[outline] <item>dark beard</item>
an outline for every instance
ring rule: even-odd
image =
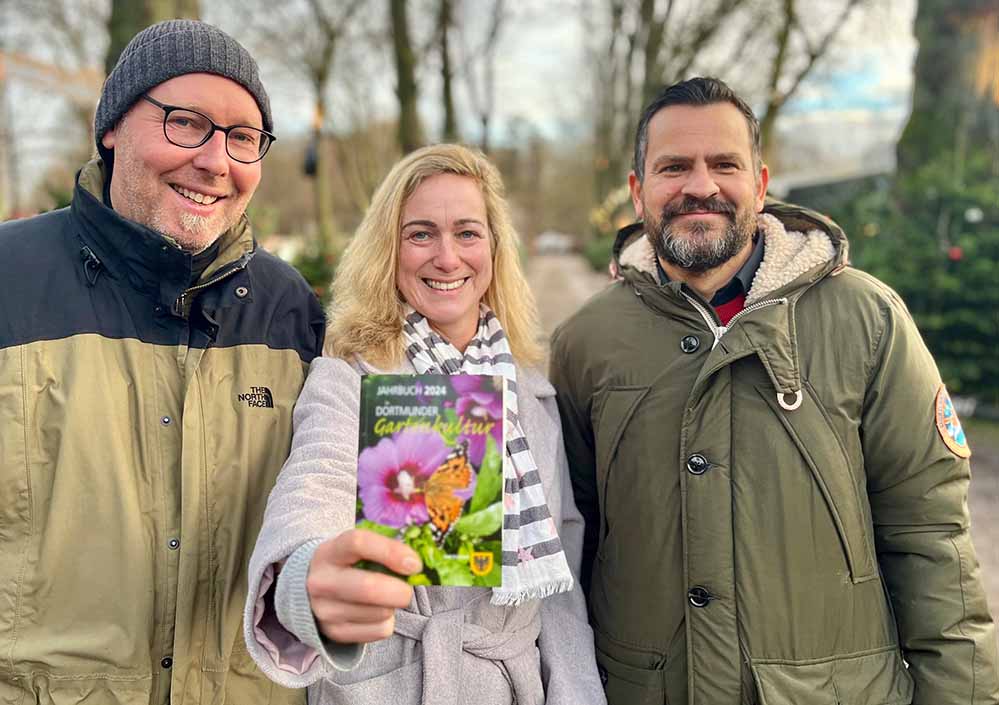
[[[733,204],[716,198],[700,199],[688,196],[678,203],[666,204],[658,220],[649,223],[648,235],[657,256],[663,261],[695,274],[701,274],[720,266],[739,253],[756,230],[756,214],[751,211],[739,213]],[[706,224],[699,222],[688,223],[688,229],[683,233],[674,232],[672,222],[676,216],[700,211],[724,214],[731,222],[721,234],[713,237],[706,237],[710,231]]]

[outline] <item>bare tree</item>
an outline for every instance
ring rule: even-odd
[[[6,36],[0,36],[0,220],[5,220],[9,212],[17,213],[20,209],[18,184],[20,180],[18,156],[14,140],[13,119],[8,89],[9,84],[6,55]],[[2,19],[9,21],[5,11]]]
[[[92,130],[93,112],[103,77],[102,63],[106,44],[106,3],[101,0],[22,0],[16,3],[0,2],[0,95],[3,123],[0,127],[0,149],[3,159],[0,169],[6,181],[9,207],[15,209],[23,204],[25,196],[24,165],[31,165],[30,171],[39,172],[39,163],[46,163],[45,173],[62,172],[58,191],[68,191],[72,182],[72,170],[60,168],[64,162],[75,170],[93,151]],[[45,106],[41,114],[36,104]],[[14,101],[15,90],[21,97]]]
[[[605,4],[591,4],[585,18],[587,35],[597,42],[590,47],[590,63],[595,66],[594,77],[596,198],[600,200],[611,190],[620,184],[629,161],[632,127],[641,109],[663,86],[687,75],[695,64],[712,46],[721,30],[737,18],[747,0],[717,0],[701,3],[682,2],[677,0],[611,0]]]
[[[919,0],[915,22],[915,34],[920,44],[915,65],[912,113],[897,146],[899,168],[912,169],[944,154],[954,154],[954,178],[962,180],[964,162],[972,145],[989,148],[994,173],[999,173],[999,74],[996,58],[999,54],[999,7],[995,2],[983,0]]]
[[[354,20],[363,3],[359,0],[337,3],[320,0],[297,0],[293,2],[273,3],[266,0],[255,0],[247,8],[247,1],[233,1],[229,8],[232,15],[249,19],[235,33],[245,37],[247,42],[262,59],[267,58],[280,64],[305,81],[311,93],[312,113],[311,139],[307,149],[307,168],[312,177],[314,212],[318,230],[317,245],[320,256],[332,261],[345,243],[338,227],[333,203],[332,168],[334,160],[334,142],[328,126],[330,98],[333,81],[338,72],[338,60],[342,43],[354,27]]]
[[[453,92],[453,69],[451,63],[450,35],[454,22],[452,0],[438,0],[438,24],[437,28],[438,46],[441,62],[442,102],[444,117],[442,132],[443,140],[450,142],[458,140],[458,131]]]
[[[410,37],[407,15],[407,0],[389,0],[394,54],[396,62],[397,85],[396,89],[399,105],[398,134],[400,148],[404,154],[421,146],[424,142],[422,127],[417,109],[418,89],[416,78],[416,57]]]
[[[508,16],[504,0],[475,0],[474,7],[476,12],[488,17],[482,39],[473,43],[472,32],[467,16],[469,7],[467,2],[463,7],[463,20],[460,27],[460,41],[462,74],[472,108],[478,118],[480,125],[480,147],[483,152],[488,152],[490,147],[490,125],[495,106],[496,66],[496,53],[503,28]]]
[[[761,136],[765,161],[771,161],[774,155],[774,130],[779,113],[796,92],[815,67],[818,61],[823,57],[851,14],[865,0],[845,0],[841,5],[832,22],[815,37],[809,37],[810,33],[801,18],[799,0],[781,0],[782,17],[775,31],[775,49],[768,73],[766,105],[760,119]],[[792,45],[797,40],[801,46],[801,58],[796,68],[792,66],[791,55]]]
[[[761,122],[765,151],[774,149],[774,126],[782,110],[830,50],[853,10],[875,0],[826,0],[819,9],[802,7],[801,0],[611,0],[588,3],[583,14],[587,36],[592,38],[588,48],[588,64],[594,68],[593,112],[595,159],[595,199],[600,200],[622,182],[630,158],[634,125],[641,110],[663,86],[697,73],[719,75],[751,99],[762,96],[764,107]]]
[[[107,40],[106,27],[106,15],[99,0],[26,0],[18,5],[16,25],[21,32],[4,30],[4,42],[14,79],[22,75],[35,86],[49,94],[64,98],[73,123],[81,135],[81,143],[89,141],[94,104],[103,76],[100,66]],[[37,34],[44,31],[46,39],[43,47],[38,46]]]
[[[629,67],[637,38],[635,34],[625,35],[623,28],[624,6],[625,0],[610,0],[608,5],[609,27],[604,47],[592,46],[589,50],[590,57],[588,63],[593,66],[594,110],[594,151],[593,166],[595,174],[595,200],[599,199],[619,182],[626,156],[624,146],[627,142],[620,133],[627,123],[618,112],[621,104],[627,105],[631,103],[630,92],[633,85],[632,80],[622,80],[622,74]],[[584,36],[593,37],[600,23],[592,14],[584,14]],[[621,43],[627,43],[627,49],[623,58],[619,58]]]
[[[124,48],[134,35],[143,29],[162,20],[176,18],[185,18],[196,19],[200,17],[200,9],[198,0],[112,0],[108,24],[108,32],[110,40],[105,61],[105,72],[110,74]]]
[[[341,55],[340,74],[350,80],[335,81],[333,103],[337,108],[335,119],[339,128],[333,139],[336,168],[333,174],[333,189],[338,197],[338,203],[348,218],[351,214],[358,216],[366,210],[372,194],[391,166],[399,158],[397,122],[382,114],[370,86],[381,77],[391,73],[392,58],[387,51],[378,52],[373,49],[384,45],[384,28],[378,25],[369,41],[352,42]]]

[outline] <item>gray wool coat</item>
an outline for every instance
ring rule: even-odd
[[[578,578],[583,532],[582,519],[574,504],[553,388],[538,371],[517,369],[521,424],[542,476],[545,495],[576,581],[573,591],[515,606],[492,606],[488,588],[416,587],[410,607],[396,612],[396,630],[390,638],[363,647],[330,643],[318,635],[305,587],[308,565],[318,544],[354,526],[360,373],[381,372],[363,364],[322,357],[314,360],[294,413],[294,435],[291,452],[272,492],[249,568],[249,591],[244,622],[248,651],[267,676],[285,687],[308,687],[311,705],[424,704],[602,705],[606,703],[594,656],[593,639]],[[397,372],[413,373],[409,363]]]

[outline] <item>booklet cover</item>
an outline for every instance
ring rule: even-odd
[[[402,540],[422,556],[424,571],[407,579],[413,585],[501,586],[503,504],[502,500],[503,398],[505,386],[503,376],[479,375],[363,375],[362,379],[358,460],[356,526]],[[360,567],[378,570],[384,568],[368,563]]]

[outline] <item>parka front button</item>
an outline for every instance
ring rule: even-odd
[[[239,298],[245,298],[249,293],[249,289],[244,286],[238,286],[235,290],[235,295]]]
[[[172,658],[168,657],[164,657],[160,663],[161,667],[165,669],[170,669],[172,666]]]
[[[164,415],[160,420],[162,425],[166,426],[171,425],[172,421],[171,417]]]
[[[704,588],[700,586],[695,586],[688,591],[688,600],[693,607],[700,608],[706,607],[713,598],[713,596]]]
[[[680,342],[680,347],[683,352],[689,354],[696,352],[699,348],[700,344],[699,337],[692,335],[687,335],[682,338]]]
[[[171,538],[168,542],[168,546],[171,550],[175,550],[179,548],[180,544],[180,540],[176,538]]]
[[[702,475],[710,468],[710,464],[704,456],[700,454],[694,454],[689,457],[686,463],[686,469],[690,474],[698,476]]]

